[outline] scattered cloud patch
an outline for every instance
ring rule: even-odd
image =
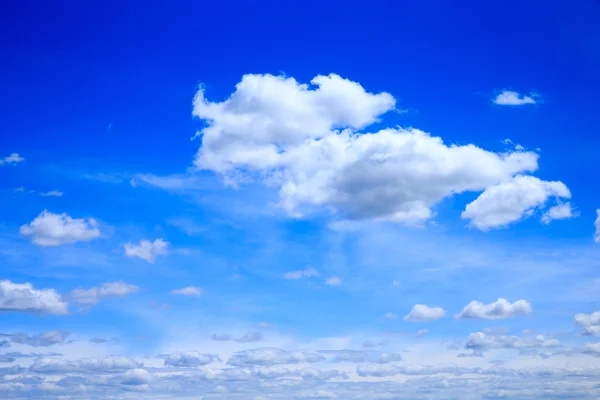
[[[442,308],[438,307],[431,307],[427,305],[421,304],[416,304],[408,314],[403,318],[405,321],[418,322],[424,322],[431,321],[443,318],[446,314],[446,310]]]
[[[501,298],[495,302],[488,304],[484,304],[478,301],[473,301],[463,308],[461,312],[455,315],[455,318],[460,319],[473,319],[488,320],[505,319],[530,314],[533,310],[531,305],[526,300],[518,300],[513,303],[511,303],[505,299]]]
[[[277,348],[259,348],[240,352],[239,352],[230,357],[226,364],[236,366],[262,366],[286,364],[315,363],[325,360],[323,356],[317,353],[313,353],[304,351],[290,352]]]
[[[324,282],[328,285],[331,286],[337,286],[342,284],[342,279],[336,276],[334,276],[329,278]]]
[[[64,315],[68,313],[68,305],[59,294],[53,289],[34,289],[33,285],[29,283],[18,284],[8,280],[2,280],[0,283],[0,312],[24,312],[39,315]]]
[[[517,92],[508,90],[505,90],[500,93],[492,100],[494,104],[500,105],[511,106],[518,106],[530,104],[536,104],[535,96],[531,93],[529,96],[525,95],[521,95]]]
[[[397,317],[397,315],[393,313],[392,314],[391,312],[386,314],[385,313],[384,318],[389,319],[396,319]]]
[[[284,276],[285,279],[298,279],[316,277],[320,276],[319,272],[315,269],[311,267],[310,267],[303,270],[299,270],[286,273]]]
[[[104,300],[114,298],[120,298],[128,296],[131,294],[139,292],[141,289],[137,286],[118,281],[118,282],[105,283],[97,287],[93,287],[88,289],[78,288],[70,292],[67,296],[71,301],[80,305],[85,309],[90,307]]]
[[[218,355],[214,354],[202,354],[197,351],[184,351],[186,352],[174,353],[169,355],[165,358],[164,365],[166,366],[185,367],[189,367],[202,366],[210,364],[216,361],[220,361]]]
[[[198,287],[189,286],[183,288],[171,290],[169,293],[171,294],[178,295],[186,296],[197,297],[201,296],[202,292],[202,289]]]
[[[46,347],[58,344],[64,344],[66,339],[70,334],[69,332],[58,330],[53,330],[34,335],[31,335],[23,333],[9,334],[0,334],[0,337],[6,337],[13,343],[23,344],[34,347]]]
[[[124,244],[125,252],[126,257],[135,257],[140,258],[150,263],[154,263],[157,257],[163,255],[168,255],[168,248],[170,243],[160,238],[151,242],[148,240],[141,240],[138,245],[130,243]]]
[[[17,153],[13,153],[9,155],[2,158],[0,158],[0,165],[11,164],[16,164],[24,161],[25,159],[22,157]]]
[[[45,210],[31,222],[20,227],[20,235],[30,237],[33,242],[39,246],[48,247],[70,244],[82,241],[90,241],[101,236],[97,221],[92,218],[72,218],[65,213],[57,214]]]
[[[44,192],[40,193],[40,196],[47,197],[61,197],[63,196],[63,192],[56,190],[50,190],[52,191]]]

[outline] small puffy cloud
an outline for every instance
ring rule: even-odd
[[[478,301],[473,301],[463,308],[461,312],[455,315],[455,318],[460,319],[473,319],[490,320],[511,318],[528,314],[532,312],[532,306],[526,301],[521,299],[511,303],[505,299],[501,298],[495,302],[488,304],[484,304]]]
[[[489,187],[472,202],[468,204],[461,215],[462,219],[468,219],[474,227],[483,230],[491,228],[502,227],[531,215],[538,208],[543,207],[550,197],[561,198],[571,198],[570,190],[560,181],[544,181],[532,176],[517,176],[512,179]],[[565,211],[560,209],[553,212],[557,214]]]
[[[2,280],[0,283],[0,312],[25,312],[40,315],[64,315],[68,313],[68,306],[61,296],[53,289],[34,289],[30,283],[24,283],[22,284],[14,283],[8,280]]]
[[[384,318],[389,319],[396,319],[397,317],[397,315],[393,313],[392,314],[391,312],[386,314],[385,313]]]
[[[75,289],[68,294],[68,298],[75,303],[88,307],[94,305],[103,300],[113,298],[121,298],[140,291],[141,290],[138,286],[127,284],[121,281],[116,282],[105,283],[97,287],[86,289],[81,288]]]
[[[65,213],[57,214],[45,210],[31,222],[20,227],[20,235],[30,237],[33,242],[41,246],[56,246],[75,243],[81,241],[89,241],[100,237],[101,233],[96,220],[92,218],[72,218]]]
[[[597,311],[589,314],[581,313],[575,314],[574,320],[576,325],[581,328],[581,334],[587,336],[595,336],[600,337],[600,311]]]
[[[595,229],[594,237],[594,241],[597,243],[600,243],[600,209],[597,209],[596,211],[597,215],[596,219],[594,223]]]
[[[154,262],[158,256],[164,255],[168,254],[169,243],[161,238],[159,238],[151,242],[148,240],[141,240],[138,245],[128,243],[124,245],[125,251],[125,255],[128,257],[137,257],[142,259],[150,263],[154,263]]]
[[[58,344],[64,344],[66,339],[70,334],[69,332],[57,330],[53,330],[34,335],[31,335],[23,333],[9,334],[0,334],[0,337],[6,337],[13,343],[23,344],[35,347],[46,347]]]
[[[431,321],[443,318],[446,314],[446,310],[442,308],[438,307],[432,307],[422,304],[416,304],[408,314],[404,318],[405,321],[418,322],[422,322]]]
[[[50,190],[52,191],[44,192],[40,193],[40,196],[47,197],[61,197],[63,196],[63,192],[56,190]]]
[[[13,153],[9,155],[2,158],[0,158],[0,165],[9,164],[14,164],[19,163],[24,161],[25,159],[22,157],[17,153]]]
[[[202,354],[197,351],[184,351],[186,352],[175,353],[171,354],[166,357],[164,362],[165,366],[184,367],[189,367],[202,366],[207,365],[216,361],[220,361],[218,355],[214,354]]]
[[[334,276],[332,277],[328,278],[325,283],[328,285],[333,286],[341,285],[342,283],[342,279],[336,276]]]
[[[306,352],[304,351],[290,352],[277,348],[259,348],[240,352],[239,352],[230,357],[227,363],[228,365],[244,367],[245,366],[264,366],[286,364],[317,363],[324,360],[323,356],[317,353]]]
[[[201,288],[190,286],[182,288],[172,290],[168,293],[176,295],[188,296],[197,297],[201,296],[202,290]]]
[[[152,379],[152,376],[146,369],[137,368],[126,372],[123,376],[122,384],[127,385],[145,385],[150,383]]]
[[[431,332],[430,331],[429,329],[420,329],[422,330],[417,331],[416,335],[419,337],[423,336]]]
[[[300,279],[305,278],[316,277],[320,276],[319,272],[315,269],[311,267],[310,267],[303,270],[299,270],[286,273],[284,276],[285,279]]]
[[[561,204],[551,207],[548,211],[544,213],[540,221],[545,224],[549,224],[551,221],[556,220],[566,219],[578,217],[579,213],[573,209],[571,203],[567,202],[568,203]]]
[[[517,92],[513,91],[505,90],[500,93],[493,99],[493,103],[499,105],[517,106],[531,104],[536,104],[536,101],[533,97],[533,95],[521,95]]]

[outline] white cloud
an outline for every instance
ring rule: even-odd
[[[182,288],[169,291],[172,294],[186,296],[191,296],[198,297],[202,294],[202,289],[197,287],[190,286]]]
[[[517,349],[540,348],[551,348],[561,346],[561,342],[556,339],[547,339],[543,336],[539,335],[533,338],[522,338],[515,336],[500,336],[488,335],[482,332],[476,332],[470,334],[465,345],[465,348],[479,353],[487,351],[491,349]]]
[[[51,374],[56,373],[89,372],[105,372],[134,369],[140,367],[141,364],[131,359],[120,356],[111,356],[104,358],[86,358],[74,361],[54,358],[42,358],[37,360],[31,365],[30,370],[39,373],[47,373]]]
[[[166,357],[164,362],[165,366],[189,367],[192,366],[204,366],[219,360],[218,356],[214,354],[202,354],[197,351],[184,351],[186,352],[175,353],[171,354]]]
[[[57,214],[45,210],[30,223],[20,226],[20,235],[31,237],[33,242],[41,246],[56,246],[75,243],[81,241],[89,241],[100,237],[101,233],[96,220],[92,218],[84,219],[71,218],[67,213]]]
[[[597,217],[594,223],[595,229],[594,240],[596,243],[600,243],[600,209],[596,209]]]
[[[34,289],[30,283],[18,284],[5,279],[0,282],[0,312],[26,312],[41,315],[63,315],[68,313],[68,305],[56,291],[52,289]]]
[[[127,385],[145,385],[150,383],[152,379],[152,376],[146,369],[137,368],[126,372],[123,376],[122,384]]]
[[[576,314],[574,318],[576,325],[581,328],[581,334],[587,336],[591,335],[595,336],[600,337],[600,311],[597,311],[590,314],[580,313]]]
[[[291,215],[297,216],[321,210],[332,210],[347,218],[387,220],[409,223],[419,223],[433,216],[433,207],[442,200],[455,194],[472,191],[478,192],[511,179],[516,175],[535,171],[538,167],[538,155],[532,152],[516,151],[505,153],[490,152],[472,145],[445,145],[442,139],[416,129],[386,129],[370,134],[356,133],[360,129],[369,125],[383,113],[393,109],[395,103],[389,94],[369,94],[359,85],[335,75],[317,77],[312,82],[315,86],[303,85],[291,78],[262,75],[245,75],[230,98],[220,103],[208,102],[201,87],[194,101],[194,114],[207,122],[207,127],[200,132],[202,143],[195,160],[197,168],[212,170],[222,174],[229,180],[242,176],[260,177],[265,183],[279,187],[279,204]]]
[[[17,153],[13,153],[9,155],[4,157],[5,158],[0,158],[0,165],[7,164],[14,164],[19,163],[24,161],[25,159],[22,157]]]
[[[317,353],[313,353],[302,351],[290,352],[277,348],[259,348],[240,352],[239,352],[230,357],[227,363],[228,365],[239,366],[263,366],[285,364],[314,363],[325,360],[323,356]]]
[[[300,392],[295,395],[296,398],[301,399],[334,399],[339,397],[334,393],[323,389],[316,389],[314,390]]]
[[[40,193],[40,196],[49,197],[59,197],[63,196],[63,192],[56,190],[51,190],[51,191]]]
[[[574,211],[571,205],[571,203],[567,202],[568,203],[560,204],[550,208],[547,212],[545,212],[541,219],[542,223],[549,224],[551,221],[565,219],[574,218],[578,216],[578,212]]]
[[[342,283],[342,279],[336,276],[334,276],[332,277],[328,278],[325,283],[328,285],[333,286],[341,285]]]
[[[506,299],[500,298],[497,301],[489,304],[484,304],[478,301],[473,301],[463,308],[463,310],[455,316],[455,318],[462,319],[473,319],[490,320],[511,318],[528,314],[533,311],[531,306],[526,300],[519,300],[512,303],[508,302]]]
[[[83,306],[92,306],[105,299],[125,297],[141,290],[138,286],[127,284],[121,281],[117,282],[105,283],[97,287],[93,287],[88,289],[79,288],[70,292],[68,296],[72,301]]]
[[[154,262],[158,256],[164,255],[168,254],[168,250],[169,242],[165,241],[161,238],[159,238],[151,242],[148,240],[141,240],[137,246],[131,243],[124,244],[125,251],[125,255],[129,257],[137,257],[145,260],[150,263],[154,263]]]
[[[397,315],[393,313],[390,312],[390,313],[385,314],[384,318],[389,319],[396,319],[397,317]]]
[[[60,344],[64,344],[66,339],[70,334],[69,332],[57,330],[53,330],[34,335],[31,335],[23,333],[9,334],[0,334],[0,337],[6,337],[13,343],[23,344],[35,347],[45,347]]]
[[[446,314],[446,310],[442,308],[438,307],[432,307],[422,304],[416,304],[408,314],[404,318],[404,320],[414,322],[422,322],[431,321],[443,318]]]
[[[319,272],[315,269],[311,267],[310,267],[303,270],[299,270],[286,273],[284,276],[285,279],[298,279],[305,278],[316,277],[320,276]]]
[[[429,329],[420,329],[422,330],[417,331],[416,335],[420,337],[425,335],[431,332],[430,331]]]
[[[497,227],[505,226],[533,213],[535,209],[544,205],[550,197],[570,198],[571,194],[568,188],[560,181],[547,182],[531,176],[517,176],[512,179],[487,188],[477,199],[467,205],[465,211],[461,214],[461,218],[470,220],[472,225],[482,230]]]
[[[517,92],[513,91],[505,90],[500,93],[493,99],[493,103],[498,105],[502,105],[517,106],[529,104],[536,104],[536,102],[532,95],[529,96],[525,95],[521,95]]]

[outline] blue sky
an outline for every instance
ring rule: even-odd
[[[574,392],[581,398],[598,397],[600,313],[597,264],[600,233],[598,190],[593,178],[598,165],[600,115],[595,95],[600,88],[600,3],[596,1],[425,1],[415,2],[215,2],[182,1],[170,6],[156,2],[11,2],[1,17],[1,62],[0,221],[0,388],[16,398],[30,393],[48,398],[205,398],[266,399],[311,398],[539,398],[550,386],[556,399]]]

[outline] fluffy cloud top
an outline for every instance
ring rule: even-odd
[[[568,188],[561,182],[547,182],[531,176],[516,176],[511,180],[489,187],[475,200],[467,205],[465,210],[461,215],[463,219],[469,219],[472,225],[483,230],[507,225],[533,213],[535,209],[544,205],[550,197],[563,198],[570,198],[571,194]],[[543,218],[543,222],[549,222],[553,219],[566,218],[564,215],[567,210],[558,206],[550,210]],[[568,211],[572,212],[569,204]]]
[[[455,318],[462,319],[473,319],[490,320],[511,318],[528,314],[532,312],[532,307],[526,300],[519,300],[511,303],[505,299],[501,298],[495,302],[488,304],[484,304],[478,301],[473,301],[463,308],[463,310],[455,316]]]
[[[14,164],[19,163],[24,161],[25,159],[22,157],[17,153],[13,153],[9,155],[2,158],[0,158],[0,165],[7,164]]]
[[[169,242],[165,241],[161,238],[159,238],[151,242],[148,240],[141,240],[137,246],[131,243],[124,244],[125,251],[125,255],[129,257],[137,257],[145,260],[150,263],[154,263],[154,262],[158,256],[164,255],[168,254],[168,250]]]
[[[197,297],[201,296],[202,290],[201,288],[189,286],[183,288],[171,290],[170,293],[172,294],[186,296],[190,296]]]
[[[493,103],[499,105],[517,106],[529,104],[536,104],[535,100],[532,96],[522,95],[518,94],[520,93],[513,91],[505,90],[500,93],[493,99]]]
[[[92,306],[105,299],[124,297],[137,292],[141,290],[138,286],[127,284],[121,281],[117,282],[105,283],[97,287],[94,287],[87,289],[78,288],[70,292],[68,297],[74,302],[84,306]]]
[[[408,314],[403,319],[407,321],[418,322],[433,321],[442,318],[446,315],[446,311],[442,308],[438,307],[432,307],[422,304],[416,304]]]
[[[34,289],[30,283],[18,284],[5,279],[0,282],[0,311],[26,312],[39,315],[63,315],[68,313],[68,305],[56,291],[52,289]]]
[[[65,213],[57,214],[45,210],[31,222],[20,227],[20,235],[31,237],[33,242],[41,246],[56,246],[73,243],[81,241],[89,241],[97,238],[101,236],[97,221],[92,218],[87,219],[81,218],[72,218]]]
[[[395,101],[388,93],[370,93],[357,83],[333,75],[315,77],[308,86],[288,77],[267,75],[245,75],[233,94],[224,102],[209,102],[202,87],[194,99],[194,115],[208,123],[198,134],[203,140],[195,159],[195,167],[221,173],[231,182],[237,179],[258,178],[265,183],[279,188],[279,205],[291,215],[297,216],[321,210],[335,211],[345,218],[387,220],[409,223],[419,223],[433,216],[432,208],[446,197],[465,192],[480,192],[492,187],[509,184],[517,176],[535,171],[538,167],[538,157],[536,153],[519,150],[507,153],[490,152],[473,145],[446,145],[442,139],[416,129],[385,129],[369,134],[359,131],[376,121],[384,113],[394,109]],[[502,205],[488,203],[506,200],[516,208],[515,212],[525,212],[538,203],[522,205],[521,192],[502,190],[507,198],[499,199],[488,193],[469,210],[464,217],[484,219],[482,208],[494,213],[501,212]],[[550,193],[560,191],[554,183],[541,183],[543,187],[555,188]],[[520,214],[509,218],[516,221]]]

